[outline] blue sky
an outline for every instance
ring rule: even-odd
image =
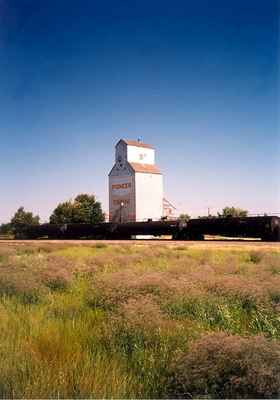
[[[107,175],[113,163],[115,143],[121,138],[135,139],[139,138],[155,146],[157,162],[164,174],[164,188],[166,197],[180,210],[195,215],[207,213],[207,206],[213,212],[227,205],[243,207],[253,213],[266,212],[280,212],[280,178],[279,87],[279,12],[277,0],[262,1],[254,0],[147,1],[41,0],[0,0],[0,222],[8,221],[19,205],[39,214],[44,222],[58,202],[66,200],[81,192],[95,193],[106,211],[108,204]]]

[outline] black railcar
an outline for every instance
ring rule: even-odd
[[[182,238],[191,239],[201,239],[205,235],[215,235],[227,237],[254,238],[259,238],[265,241],[280,241],[280,218],[276,216],[258,216],[256,217],[229,217],[223,218],[219,217],[215,217],[192,219],[187,223],[187,227],[181,233]]]
[[[120,223],[80,224],[66,224],[62,225],[50,224],[44,224],[36,226],[27,226],[23,231],[23,237],[30,239],[47,238],[54,239],[130,239],[138,235],[149,235],[156,236],[171,235],[173,239],[182,240],[203,240],[205,235],[216,235],[228,237],[253,238],[260,238],[265,241],[280,241],[280,218],[275,216],[262,216],[264,217],[220,218],[206,218],[192,219],[187,222],[182,222],[177,220],[171,221],[154,221],[142,222]]]
[[[147,222],[115,223],[85,224],[80,223],[60,224],[62,225],[54,224],[31,225],[21,230],[24,232],[24,236],[29,239],[43,238],[56,239],[110,239],[130,239],[134,236],[141,235],[151,235],[156,236],[169,235],[173,236],[185,227],[185,224],[177,221],[149,221]]]

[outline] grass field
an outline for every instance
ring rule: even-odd
[[[200,248],[186,244],[178,246],[146,245],[141,246],[104,244],[80,245],[39,243],[18,245],[1,243],[0,251],[0,397],[11,398],[225,398],[280,398],[280,248],[257,248],[252,247]]]

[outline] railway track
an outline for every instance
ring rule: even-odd
[[[164,239],[165,240],[157,239],[152,239],[148,240],[144,239],[132,240],[63,240],[51,240],[45,239],[43,240],[0,240],[0,246],[14,246],[31,245],[56,244],[79,245],[90,246],[98,244],[115,245],[124,245],[147,246],[165,246],[173,247],[175,246],[204,248],[208,249],[215,248],[233,248],[268,249],[280,251],[280,242],[262,242],[259,240],[215,240],[193,241],[180,241]]]

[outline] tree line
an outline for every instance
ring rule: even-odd
[[[234,206],[230,207],[226,206],[228,207],[223,208],[222,211],[217,213],[217,215],[214,215],[200,216],[197,218],[214,218],[218,217],[222,218],[231,217],[247,217],[248,215],[248,210],[240,209],[242,208],[232,207]],[[188,214],[181,214],[179,217],[180,220],[184,221],[188,221],[192,217]]]
[[[106,221],[105,220],[105,215],[102,210],[101,203],[97,201],[94,195],[86,194],[80,194],[72,201],[68,201],[60,203],[57,206],[53,211],[49,218],[49,223],[54,224],[81,223],[89,223],[94,224]],[[38,225],[40,222],[40,217],[28,211],[25,211],[24,207],[20,207],[14,214],[9,223],[3,224],[0,227],[0,235],[11,236],[17,235],[26,225]]]
[[[105,221],[105,216],[100,202],[96,201],[96,197],[93,195],[83,193],[78,195],[77,195],[73,201],[68,201],[60,203],[56,206],[49,218],[49,223],[54,224],[83,223],[97,224]],[[9,223],[0,225],[0,235],[13,236],[20,232],[25,225],[38,225],[40,222],[40,217],[24,209],[24,207],[20,207],[14,214]],[[248,215],[248,211],[240,208],[232,207],[224,207],[222,212],[217,214],[218,217],[245,217]],[[187,221],[191,218],[188,214],[181,214],[179,219]],[[202,218],[211,218],[212,216],[199,217]]]

